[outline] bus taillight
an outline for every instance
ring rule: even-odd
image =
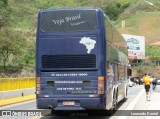
[[[36,94],[40,94],[40,77],[36,77]]]
[[[98,94],[104,94],[104,77],[103,76],[99,76],[98,79]]]

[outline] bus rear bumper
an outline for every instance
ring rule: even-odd
[[[101,99],[103,98],[69,98],[71,99],[65,98],[58,99],[54,98],[38,98],[37,101],[37,108],[40,109],[45,109],[52,108],[54,110],[104,110],[106,106],[104,105],[106,105],[105,102],[105,98]],[[74,104],[70,105],[64,105],[64,102],[71,102]]]

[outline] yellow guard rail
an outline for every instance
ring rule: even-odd
[[[35,86],[35,77],[27,77],[25,78],[0,78],[0,91],[16,90],[20,89],[29,88],[34,88]]]

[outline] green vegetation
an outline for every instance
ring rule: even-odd
[[[147,46],[146,49],[146,55],[149,56],[149,60],[154,61],[160,61],[160,47],[158,46]]]
[[[157,68],[156,67],[154,63],[146,62],[144,62],[139,65],[135,67],[133,67],[133,71],[134,70],[138,73],[136,74],[142,77],[145,73],[150,74],[154,76],[158,76]]]
[[[144,3],[144,0],[0,0],[0,59],[0,77],[9,76],[33,76],[35,68],[35,45],[37,14],[40,9],[56,8],[65,7],[98,7],[102,8],[109,17],[115,24],[120,31],[127,34],[141,35],[146,37],[146,43],[159,40],[160,26],[159,22],[160,20],[160,12],[156,9]],[[149,56],[151,60],[159,60],[159,52],[158,47],[156,48],[150,46],[146,48],[146,55]],[[153,3],[158,6],[160,6],[160,1],[156,0],[149,0]],[[126,24],[125,28],[121,28],[121,21],[126,20]],[[24,73],[28,71],[30,73]]]
[[[116,20],[121,13],[129,6],[129,3],[125,4],[121,4],[116,2],[114,2],[110,3],[109,5],[107,5],[105,10],[107,15],[111,18],[109,19]]]

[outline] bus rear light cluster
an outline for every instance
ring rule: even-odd
[[[36,94],[40,94],[40,77],[36,77]]]
[[[99,76],[98,79],[98,94],[104,94],[104,77],[103,76]]]

